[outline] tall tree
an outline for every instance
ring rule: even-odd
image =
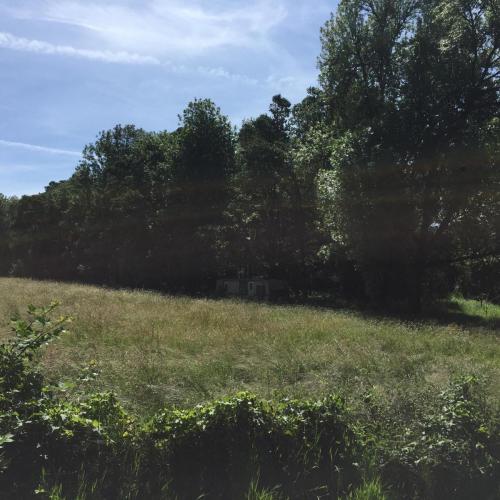
[[[345,0],[340,3],[337,15],[328,22],[322,32],[323,51],[320,60],[322,89],[329,104],[329,121],[333,130],[332,153],[332,171],[323,178],[323,188],[330,193],[334,238],[341,241],[358,263],[366,278],[367,292],[373,297],[384,299],[407,296],[419,310],[424,292],[439,291],[438,283],[447,289],[447,264],[458,258],[479,250],[472,239],[457,241],[461,228],[468,220],[480,225],[487,214],[493,186],[498,187],[498,159],[488,154],[495,140],[489,132],[499,114],[500,13],[497,0]]]
[[[229,238],[232,256],[229,260],[236,263],[235,267],[246,268],[252,273],[281,278],[293,278],[294,263],[297,259],[294,237],[293,202],[296,195],[291,154],[291,103],[280,95],[273,96],[268,115],[262,115],[253,120],[246,121],[239,132],[238,143],[238,170],[234,179],[234,196],[228,210],[229,219],[232,232]]]
[[[178,287],[188,290],[196,290],[207,287],[218,275],[217,262],[219,236],[223,222],[223,213],[228,200],[229,180],[234,171],[235,157],[235,141],[234,132],[228,119],[211,100],[195,100],[188,105],[180,119],[180,128],[175,132],[177,147],[173,160],[173,171],[170,210],[174,231],[170,250],[171,274]]]
[[[143,285],[142,266],[146,250],[143,244],[147,238],[147,210],[148,184],[144,147],[149,134],[128,124],[127,126],[117,126],[111,130],[102,132],[95,143],[86,147],[74,181],[79,181],[81,188],[86,181],[91,183],[90,213],[85,225],[88,229],[85,254],[83,266],[94,276],[105,276],[107,282],[137,286]]]

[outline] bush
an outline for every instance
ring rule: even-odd
[[[109,473],[110,463],[116,464],[115,458],[123,449],[126,441],[122,438],[132,421],[126,415],[112,394],[93,395],[78,404],[61,400],[56,397],[52,387],[45,385],[42,375],[36,370],[36,356],[39,349],[65,332],[69,318],[63,317],[56,320],[51,320],[51,314],[58,305],[54,303],[45,308],[28,307],[28,320],[16,319],[12,321],[13,339],[0,346],[0,449],[3,467],[0,476],[0,490],[4,497],[23,498],[33,494],[42,474],[45,478],[65,476],[74,479],[84,465],[87,475],[100,475],[104,469]]]
[[[500,477],[500,434],[498,424],[490,414],[484,400],[481,396],[477,377],[462,377],[440,395],[441,407],[425,417],[420,426],[412,431],[408,430],[402,445],[390,451],[391,457],[385,467],[384,475],[387,482],[393,485],[408,496],[415,494],[420,498],[446,498],[467,499],[474,498],[489,499],[498,498],[500,493],[498,478]]]
[[[170,489],[178,498],[195,498],[204,492],[212,498],[242,498],[250,483],[258,476],[261,487],[269,488],[279,484],[287,495],[303,498],[316,498],[320,493],[335,495],[357,481],[357,470],[353,464],[356,447],[355,435],[346,423],[342,402],[332,397],[313,403],[309,402],[289,401],[276,405],[260,401],[250,394],[242,394],[189,410],[166,410],[158,414],[146,427],[144,434],[146,449],[150,451],[150,469],[155,476],[163,474],[171,478]],[[156,469],[155,465],[166,469]]]

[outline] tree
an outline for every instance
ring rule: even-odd
[[[95,143],[85,147],[82,160],[73,179],[73,183],[77,188],[77,198],[87,206],[86,213],[78,211],[78,205],[73,205],[74,209],[71,214],[74,224],[79,222],[78,246],[84,251],[79,253],[79,267],[92,281],[102,279],[111,283],[133,286],[143,286],[147,280],[143,266],[147,252],[148,232],[148,198],[149,194],[148,163],[148,148],[149,134],[131,125],[122,126],[118,125],[114,129],[102,132]]]
[[[234,170],[235,159],[234,132],[228,119],[211,100],[195,100],[188,105],[180,119],[180,127],[175,133],[177,147],[173,159],[172,186],[169,205],[172,229],[172,239],[168,253],[171,266],[171,279],[177,288],[193,291],[208,287],[218,275],[217,260],[219,236],[223,222],[223,213],[228,201],[229,189],[229,180]]]
[[[233,180],[233,197],[227,212],[230,230],[227,236],[231,254],[229,261],[233,263],[234,269],[247,268],[253,274],[261,274],[271,277],[297,280],[296,272],[299,259],[298,253],[295,212],[298,192],[292,164],[291,103],[280,95],[273,97],[269,115],[262,115],[253,120],[246,121],[239,132],[237,161],[238,169]]]
[[[324,93],[319,88],[309,88],[307,97],[293,108],[292,127],[293,144],[292,149],[292,159],[295,189],[295,223],[296,245],[301,258],[300,272],[303,289],[315,288],[332,292],[332,278],[337,278],[340,272],[338,247],[334,249],[331,244],[331,229],[327,221],[329,214],[329,204],[324,204],[318,186],[318,180],[322,171],[329,168],[333,135],[332,128],[328,122],[328,110]]]
[[[479,251],[479,240],[459,238],[463,226],[481,225],[488,212],[485,208],[491,200],[491,186],[498,186],[498,159],[488,154],[493,140],[489,132],[499,114],[500,13],[497,0],[421,0],[345,0],[339,4],[338,14],[329,21],[322,31],[323,48],[320,60],[320,81],[328,106],[328,120],[333,132],[332,151],[332,171],[323,178],[323,187],[330,195],[334,239],[342,244],[357,262],[365,277],[367,294],[384,301],[406,296],[416,309],[421,308],[422,295],[449,291],[449,268],[455,259]]]
[[[39,195],[23,197],[18,203],[10,237],[10,244],[16,257],[15,268],[18,274],[44,278],[73,279],[124,286],[160,288],[174,290],[197,290],[217,275],[216,258],[223,211],[227,202],[227,182],[234,165],[234,139],[231,125],[210,100],[192,102],[183,114],[179,129],[173,133],[149,133],[132,125],[118,126],[100,133],[96,141],[84,149],[83,158],[70,179],[59,183],[52,183]]]
[[[11,241],[10,240],[11,236],[10,232],[12,220],[12,214],[15,201],[1,194],[0,195],[0,274],[4,275],[9,272],[11,263],[10,245]]]

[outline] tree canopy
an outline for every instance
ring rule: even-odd
[[[343,0],[322,29],[318,87],[308,89],[306,98],[294,106],[282,95],[274,95],[267,114],[245,121],[237,131],[211,100],[193,100],[180,117],[177,131],[150,133],[127,124],[101,133],[86,149],[70,180],[50,184],[42,194],[10,200],[0,196],[0,272],[16,275],[89,281],[124,286],[149,287],[175,291],[206,292],[213,289],[216,277],[234,276],[243,268],[250,274],[286,279],[297,293],[325,291],[385,305],[404,300],[413,308],[455,290],[500,300],[500,286],[492,277],[500,273],[500,5],[498,0]]]

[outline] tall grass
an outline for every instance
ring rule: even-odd
[[[264,398],[299,397],[319,397],[334,392],[344,394],[353,410],[369,419],[372,412],[388,412],[398,423],[415,418],[419,407],[426,404],[428,394],[436,394],[457,376],[467,373],[481,375],[492,401],[499,397],[495,389],[500,385],[500,349],[498,332],[493,325],[500,319],[500,308],[458,299],[451,303],[450,323],[446,323],[446,316],[427,321],[413,321],[375,318],[356,312],[297,306],[279,306],[226,300],[222,301],[165,296],[157,293],[113,290],[89,286],[0,278],[0,337],[7,335],[8,318],[22,312],[28,303],[44,304],[55,298],[62,303],[62,313],[74,316],[73,333],[47,349],[42,360],[44,372],[49,379],[66,380],[76,393],[83,380],[94,389],[115,391],[126,407],[138,414],[150,415],[161,407],[172,405],[186,407],[243,390],[251,391]],[[90,366],[92,372],[100,374],[95,381],[82,378],[82,370]],[[475,317],[478,321],[461,321]]]
[[[7,317],[21,315],[28,303],[45,304],[56,297],[64,304],[61,313],[74,316],[73,333],[42,349],[40,358],[13,365],[21,377],[4,378],[7,409],[14,422],[22,422],[22,432],[4,420],[3,488],[17,497],[37,491],[40,498],[171,498],[194,498],[211,492],[217,497],[258,499],[313,498],[323,493],[335,498],[381,500],[387,498],[496,498],[499,469],[498,438],[500,427],[498,387],[500,367],[497,307],[456,298],[430,310],[427,319],[405,320],[350,311],[163,296],[155,293],[108,290],[94,287],[0,278],[0,341],[9,335]],[[33,385],[35,397],[28,390],[24,404],[17,399],[24,392],[10,387],[32,388],[31,361],[40,361],[50,386]],[[13,322],[16,342],[26,342],[25,330],[41,340],[34,325],[60,325],[40,319]],[[3,362],[8,374],[13,351],[14,342],[5,346]],[[91,394],[97,390],[112,390],[133,414],[127,414],[113,394]],[[243,390],[253,391],[222,399],[214,399]],[[40,310],[30,308],[29,316],[35,318]]]

